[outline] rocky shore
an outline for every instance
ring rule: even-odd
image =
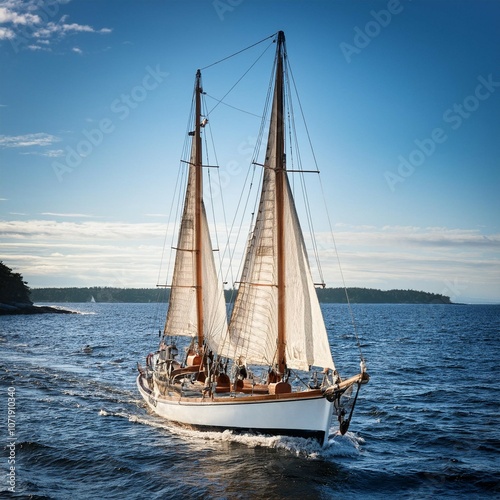
[[[28,303],[0,303],[0,315],[21,315],[44,314],[75,314],[75,312],[63,309],[46,306],[36,306],[32,304]]]

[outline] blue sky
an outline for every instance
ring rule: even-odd
[[[285,31],[289,58],[314,147],[347,286],[419,289],[449,295],[457,302],[500,302],[500,39],[500,3],[493,1],[376,0],[372,1],[226,0],[139,1],[121,0],[0,0],[0,260],[24,275],[30,286],[152,286],[156,285],[165,232],[185,136],[196,69],[205,67],[280,30]],[[212,117],[227,214],[234,210],[260,120],[252,115],[232,113],[220,106]],[[260,115],[273,57],[273,45],[265,42],[238,57],[203,71],[203,83],[208,95],[220,98],[258,56],[269,47],[248,78],[249,83],[227,101]],[[315,223],[327,286],[342,286],[327,236],[329,229],[320,197],[312,196]]]

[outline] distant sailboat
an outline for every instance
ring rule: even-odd
[[[342,434],[347,431],[360,386],[369,380],[362,360],[360,372],[346,379],[341,378],[334,364],[325,327],[310,270],[304,241],[287,175],[285,160],[284,79],[286,54],[284,33],[278,32],[274,89],[266,154],[262,166],[264,171],[258,214],[249,239],[237,296],[228,326],[222,283],[217,274],[203,200],[201,138],[203,125],[201,111],[201,72],[197,71],[195,87],[195,115],[188,178],[166,322],[158,351],[147,356],[145,368],[138,366],[137,388],[152,411],[171,421],[201,429],[244,431],[315,438],[323,445],[327,443],[334,413]],[[191,343],[183,360],[177,360],[178,352],[175,340],[179,336],[191,337]],[[253,373],[256,367],[264,367],[265,375],[259,379]],[[347,393],[352,394],[348,409],[344,405]]]

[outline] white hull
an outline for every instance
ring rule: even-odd
[[[136,380],[139,391],[153,412],[170,421],[201,429],[253,431],[266,434],[310,437],[318,440],[323,445],[327,442],[333,414],[332,404],[317,391],[311,391],[310,395],[302,393],[299,397],[296,393],[273,396],[230,397],[232,396],[198,398],[182,397],[176,394],[167,397],[154,394],[148,387],[144,378],[140,374]]]

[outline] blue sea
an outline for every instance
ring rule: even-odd
[[[196,432],[176,427],[148,413],[135,387],[136,363],[156,347],[164,311],[155,304],[59,304],[79,314],[0,317],[0,498],[65,499],[103,498],[108,499],[333,499],[380,498],[415,499],[436,498],[471,499],[500,497],[500,306],[462,305],[352,305],[360,344],[371,378],[370,383],[362,387],[349,433],[342,437],[333,432],[326,449],[306,439]],[[358,373],[359,355],[347,305],[322,305],[338,371],[346,375]]]

